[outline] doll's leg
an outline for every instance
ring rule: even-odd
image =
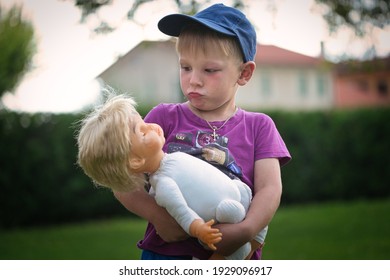
[[[246,259],[251,252],[251,246],[250,242],[248,242],[242,246],[232,254],[228,256],[225,257],[225,259],[230,260],[242,260]]]
[[[247,243],[241,247],[231,255],[226,257],[222,255],[215,253],[213,253],[209,259],[210,260],[250,260],[254,252],[259,248],[263,247],[264,243],[258,243],[255,239]]]
[[[241,222],[245,217],[245,213],[246,215],[245,209],[241,203],[235,200],[227,199],[220,202],[216,209],[216,218],[219,223],[236,223]]]
[[[240,191],[241,197],[241,203],[244,207],[245,208],[245,212],[247,212],[252,199],[252,192],[248,185],[247,185],[243,182],[239,180],[233,180],[233,181],[237,186],[238,190]]]
[[[254,252],[258,249],[263,247],[264,245],[264,243],[260,243],[254,239],[250,242],[251,246],[251,250],[250,252],[245,259],[246,260],[250,260]]]
[[[251,251],[245,259],[247,260],[251,259],[252,256],[254,252],[258,249],[263,247],[265,243],[265,239],[268,231],[268,226],[267,226],[262,230],[261,230],[251,242]]]

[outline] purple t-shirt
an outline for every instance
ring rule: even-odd
[[[221,129],[217,130],[218,138],[214,141],[213,131],[206,121],[195,115],[188,107],[186,103],[181,104],[161,104],[152,109],[145,118],[145,122],[159,124],[164,131],[166,142],[163,148],[165,152],[183,151],[196,155],[198,150],[205,146],[218,148],[226,154],[226,159],[222,168],[228,173],[240,178],[244,182],[253,190],[254,168],[255,161],[266,158],[278,158],[282,166],[292,159],[271,117],[261,113],[249,112],[239,109],[233,117],[223,126],[224,122],[210,122],[211,125]],[[184,241],[172,243],[166,243],[157,235],[153,226],[149,223],[143,240],[138,243],[139,248],[152,251],[159,254],[175,256],[193,256],[200,259],[206,259],[211,255],[211,251],[205,250],[194,237]]]

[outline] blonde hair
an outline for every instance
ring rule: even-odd
[[[194,53],[201,51],[206,55],[208,47],[219,48],[227,57],[231,57],[236,58],[238,62],[242,63],[244,60],[243,54],[240,46],[236,38],[231,36],[221,34],[210,29],[200,24],[193,23],[186,26],[181,32],[177,40],[176,49],[179,54],[188,51]]]
[[[131,154],[131,121],[134,115],[139,115],[135,108],[136,102],[129,96],[121,95],[110,96],[104,104],[98,106],[81,121],[81,127],[78,133],[77,139],[78,147],[78,163],[86,174],[93,180],[95,184],[109,188],[115,191],[124,192],[130,191],[143,186],[144,182],[144,174],[140,174],[132,173],[130,168],[129,161]]]

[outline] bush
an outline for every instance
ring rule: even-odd
[[[0,167],[0,184],[2,193],[0,197],[0,227],[12,227],[66,222],[115,216],[130,215],[115,199],[109,190],[96,188],[76,164],[77,147],[75,138],[76,124],[82,115],[70,114],[51,115],[47,114],[20,114],[12,112],[0,111]],[[350,200],[360,198],[376,198],[390,196],[390,171],[387,156],[390,139],[390,109],[383,109],[295,113],[287,112],[268,112],[275,122],[293,157],[292,161],[282,169],[283,185],[283,203],[289,204],[314,201],[337,200]],[[148,110],[143,108],[142,116]]]
[[[0,198],[0,227],[54,223],[95,218],[106,216],[128,213],[116,201],[110,191],[103,189],[98,190],[83,173],[76,163],[77,147],[74,135],[75,131],[75,123],[80,117],[76,115],[52,115],[42,114],[32,115],[1,112],[0,117],[1,144],[0,155],[0,160],[2,168],[0,175],[0,184],[2,188],[2,194]]]
[[[388,151],[390,140],[390,127],[388,123],[390,119],[390,109],[366,109],[346,111],[287,113],[282,112],[270,114],[275,121],[294,159],[282,170],[284,186],[283,202],[289,203],[330,200],[349,200],[359,198],[375,198],[390,195],[390,167],[386,155]]]

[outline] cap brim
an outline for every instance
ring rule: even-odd
[[[171,36],[178,37],[185,26],[191,23],[199,23],[220,33],[231,36],[236,36],[236,34],[225,28],[218,25],[213,22],[206,19],[193,17],[191,16],[180,14],[173,14],[163,17],[158,23],[158,27],[160,31],[166,34]]]

